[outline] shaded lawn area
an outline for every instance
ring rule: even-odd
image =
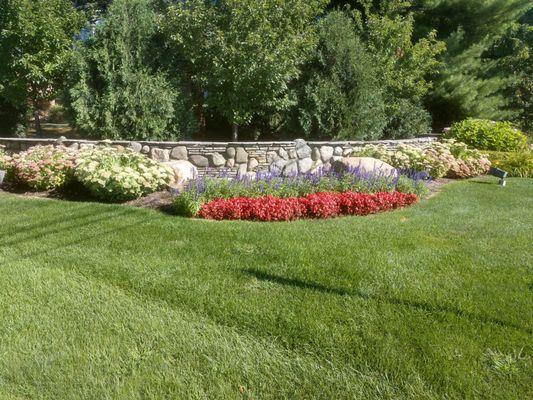
[[[185,219],[130,207],[21,198],[0,193],[0,398],[13,399],[311,399],[464,399],[532,399],[533,301],[533,180],[510,179],[505,189],[488,179],[449,184],[438,196],[409,209],[373,216],[287,223],[216,222]]]

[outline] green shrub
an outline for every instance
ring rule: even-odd
[[[118,149],[110,147],[98,147],[80,153],[76,161],[75,177],[92,195],[101,200],[113,202],[131,200],[162,189],[170,183],[173,176],[172,169],[130,149]]]
[[[496,122],[488,120],[476,119],[468,119],[461,122],[453,124],[451,129],[446,135],[446,137],[452,138],[464,143],[477,149],[484,150],[503,151],[524,150],[527,144],[527,139],[526,135],[516,128],[509,122]]]
[[[75,155],[75,151],[64,147],[56,147],[49,145],[47,146],[35,146],[25,151],[15,154],[11,157],[5,157],[5,166],[8,174],[8,179],[15,184],[25,186],[35,190],[47,190],[60,189],[70,182],[73,175],[73,171]]]
[[[66,110],[64,106],[58,105],[53,105],[55,106],[51,107],[48,113],[47,120],[48,123],[58,124],[62,124],[67,122]]]
[[[510,177],[533,178],[533,151],[523,151],[519,152],[489,152],[489,158],[494,166],[508,172]]]

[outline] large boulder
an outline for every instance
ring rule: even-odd
[[[172,169],[174,173],[174,177],[170,185],[171,187],[178,188],[183,186],[187,181],[195,179],[198,177],[198,170],[193,164],[188,161],[182,160],[177,160],[163,163]]]
[[[363,173],[374,173],[385,176],[396,176],[398,172],[394,167],[378,159],[367,157],[346,157],[333,161],[332,166],[333,170],[340,173],[350,171],[358,170]]]

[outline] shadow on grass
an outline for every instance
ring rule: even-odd
[[[497,325],[503,327],[515,329],[529,334],[533,333],[533,331],[529,328],[496,318],[481,315],[465,311],[454,307],[437,305],[421,302],[390,297],[370,295],[356,290],[349,290],[341,288],[333,288],[318,283],[308,282],[293,278],[288,278],[268,273],[254,269],[245,269],[243,272],[260,280],[271,282],[277,284],[305,290],[310,290],[333,295],[357,297],[366,300],[370,300],[383,301],[393,305],[404,306],[423,311],[433,313],[451,313],[459,317],[468,319],[468,320]]]

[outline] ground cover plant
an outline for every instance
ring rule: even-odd
[[[152,211],[115,205],[30,199],[0,192],[0,305],[0,397],[8,399],[79,399],[96,398],[125,399],[312,399],[524,399],[531,398],[533,306],[532,288],[533,180],[509,178],[507,188],[498,187],[496,178],[450,183],[439,195],[410,208],[372,216],[259,224],[242,221],[217,222],[172,217]]]
[[[323,192],[334,192],[341,193],[351,191],[365,193],[390,192],[398,191],[404,193],[423,195],[428,191],[424,181],[426,174],[407,171],[403,174],[388,174],[381,171],[367,171],[357,168],[352,168],[345,172],[338,173],[330,169],[320,169],[313,173],[303,174],[286,177],[273,173],[257,173],[255,177],[241,176],[230,178],[224,172],[216,176],[205,176],[188,182],[185,187],[175,193],[174,202],[174,210],[178,215],[187,216],[197,216],[203,204],[219,199],[271,197],[284,198],[302,198],[312,194]]]

